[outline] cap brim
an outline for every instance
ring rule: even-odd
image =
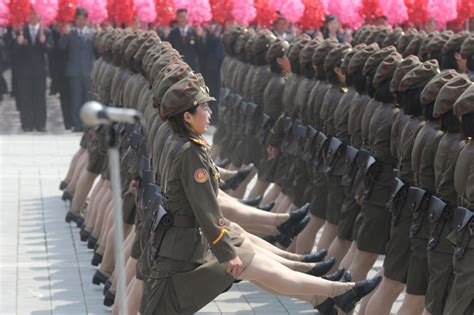
[[[216,101],[216,99],[208,94],[200,92],[196,97],[197,106],[199,104],[201,104],[206,103],[212,101]]]

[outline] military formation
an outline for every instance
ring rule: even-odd
[[[321,314],[351,313],[358,301],[362,300],[358,314],[388,314],[401,291],[407,290],[399,313],[422,314],[473,314],[474,243],[472,239],[474,199],[474,172],[472,168],[474,123],[474,36],[467,32],[430,33],[364,26],[356,33],[352,45],[301,35],[291,43],[278,39],[269,31],[234,27],[224,32],[223,41],[226,54],[221,70],[222,86],[219,97],[219,121],[211,147],[203,137],[212,114],[206,103],[213,100],[201,75],[194,73],[173,48],[154,33],[107,28],[97,34],[95,44],[100,56],[92,71],[93,98],[109,106],[138,109],[145,116],[146,126],[121,124],[91,128],[85,131],[62,186],[63,199],[72,201],[65,221],[76,221],[81,237],[94,252],[91,264],[99,267],[92,281],[104,285],[104,303],[119,313],[114,268],[114,213],[106,148],[110,137],[118,136],[121,158],[121,174],[128,313],[173,314],[195,313],[238,280],[249,280],[270,293],[294,297],[310,303]],[[379,276],[365,280],[379,255],[386,255]],[[257,182],[248,185],[255,174]]]

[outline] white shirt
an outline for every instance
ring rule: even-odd
[[[29,24],[29,30],[33,45],[35,43],[36,39],[39,29],[39,23],[38,23],[34,25]]]

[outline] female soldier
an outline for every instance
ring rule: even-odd
[[[349,312],[355,307],[355,303],[375,288],[380,281],[379,277],[357,283],[330,282],[323,279],[292,271],[270,258],[255,251],[254,247],[240,234],[233,230],[228,221],[224,220],[217,204],[216,196],[219,179],[219,174],[215,165],[209,156],[206,143],[201,136],[208,127],[211,113],[206,103],[214,98],[192,77],[180,81],[166,92],[160,111],[161,116],[167,119],[174,132],[167,145],[170,149],[162,170],[162,190],[164,194],[168,220],[159,223],[155,233],[156,239],[161,244],[157,251],[151,276],[146,282],[145,295],[142,304],[142,311],[146,314],[171,314],[196,312],[231,285],[235,279],[246,279],[273,293],[296,297],[318,306],[328,298],[333,298],[334,303],[344,311]]]

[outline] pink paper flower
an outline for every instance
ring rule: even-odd
[[[10,18],[10,13],[8,5],[9,4],[9,0],[0,0],[0,26],[7,26]]]
[[[380,2],[380,5],[384,14],[387,18],[387,21],[392,25],[398,25],[403,23],[408,20],[408,15],[407,8],[403,0],[384,0]]]
[[[93,24],[100,24],[104,22],[108,17],[107,6],[107,0],[77,0],[77,7],[82,7],[86,9],[88,11],[89,15],[89,21]]]
[[[37,13],[40,17],[42,22],[46,25],[53,23],[57,15],[58,11],[58,0],[31,0],[31,4],[33,8]]]
[[[182,9],[187,9],[188,15],[189,23],[193,25],[197,25],[205,23],[211,20],[212,18],[211,8],[208,0],[174,0],[175,10]]]
[[[134,4],[134,8],[137,15],[141,22],[150,23],[156,20],[156,11],[155,4],[154,0],[135,0]]]
[[[299,21],[302,16],[303,16],[305,7],[301,0],[285,0],[283,4],[280,11],[283,16],[290,22],[295,23]]]
[[[245,25],[247,26],[250,22],[254,20],[256,15],[256,10],[254,6],[254,1],[252,0],[242,0],[238,1],[235,1],[231,12],[236,22],[240,24]]]
[[[437,24],[437,28],[443,28],[447,22],[451,21],[457,18],[457,0],[430,0],[428,3],[428,11],[429,15],[435,19]]]

